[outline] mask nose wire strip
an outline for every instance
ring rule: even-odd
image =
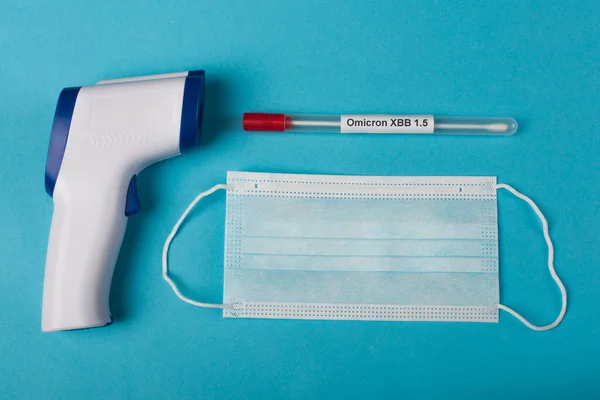
[[[171,287],[175,293],[182,301],[195,306],[209,308],[233,308],[233,305],[229,304],[217,304],[197,302],[183,295],[168,274],[168,253],[171,242],[177,233],[181,225],[187,216],[201,199],[221,189],[226,190],[231,188],[230,186],[223,184],[217,184],[210,189],[199,194],[189,205],[183,213],[173,228],[166,240],[163,248],[162,257],[162,274],[164,279]]]
[[[542,326],[538,326],[531,323],[518,313],[509,307],[499,304],[498,308],[511,314],[529,328],[536,331],[544,331],[552,329],[558,325],[561,322],[565,315],[567,307],[567,295],[566,288],[557,274],[554,267],[554,247],[549,234],[549,229],[547,221],[541,211],[531,198],[519,192],[508,184],[498,184],[494,187],[497,189],[504,189],[508,191],[518,198],[528,203],[540,220],[542,224],[544,238],[548,248],[548,268],[551,276],[560,290],[562,298],[561,297],[562,305],[561,310],[555,321],[550,324]]]

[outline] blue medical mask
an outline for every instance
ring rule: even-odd
[[[498,322],[499,309],[506,310],[534,330],[548,330],[559,324],[566,311],[566,290],[553,268],[553,248],[545,218],[533,201],[508,185],[496,184],[496,177],[381,177],[306,175],[228,172],[227,185],[218,185],[198,196],[185,211],[166,241],[163,253],[163,276],[182,300],[197,306],[223,308],[223,317],[359,320]],[[497,189],[505,189],[529,204],[540,218],[548,248],[548,267],[562,294],[562,308],[557,320],[547,326],[534,326],[514,311],[499,303],[499,279]],[[200,303],[183,296],[168,275],[167,254],[171,242],[184,219],[200,199],[219,189],[227,189],[227,196],[223,304]]]

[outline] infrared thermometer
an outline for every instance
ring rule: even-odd
[[[202,120],[205,86],[204,70],[101,81],[94,85],[64,89],[59,96],[51,132],[45,175],[46,192],[53,198],[54,207],[49,238],[45,270],[42,312],[42,331],[54,331],[98,327],[110,324],[109,297],[111,279],[129,216],[140,210],[135,177],[147,166],[161,160],[175,156],[197,145]]]

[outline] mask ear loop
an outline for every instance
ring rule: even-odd
[[[221,189],[226,190],[231,188],[230,186],[223,184],[219,184],[206,191],[199,194],[189,205],[183,213],[173,228],[166,240],[163,248],[162,257],[162,274],[164,279],[171,287],[175,293],[182,301],[195,306],[207,308],[218,308],[222,309],[229,308],[233,308],[233,305],[229,304],[217,304],[197,302],[183,295],[168,274],[168,253],[170,245],[173,239],[174,238],[183,222],[192,210],[201,199]]]
[[[536,331],[546,331],[555,328],[561,322],[565,315],[567,307],[567,295],[566,288],[557,274],[554,267],[554,247],[550,237],[548,224],[546,219],[538,207],[531,198],[519,192],[508,184],[496,184],[495,189],[504,189],[508,191],[518,198],[528,203],[540,220],[542,224],[544,238],[548,248],[548,268],[551,276],[560,290],[562,298],[561,297],[562,306],[559,314],[555,321],[550,324],[542,326],[538,326],[531,323],[518,313],[509,307],[499,304],[498,308],[509,313],[519,320],[529,328]]]

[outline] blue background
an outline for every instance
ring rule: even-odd
[[[34,1],[4,0],[0,17],[0,158],[3,168],[0,202],[0,392],[4,398],[230,398],[517,397],[598,397],[600,388],[598,225],[600,62],[599,24],[600,2],[524,1],[520,2],[488,1],[289,2],[193,1]],[[225,180],[227,170],[305,173],[389,175],[495,175],[533,197],[547,215],[556,245],[556,266],[570,293],[567,317],[556,330],[534,333],[510,316],[501,313],[500,324],[235,320],[224,320],[218,311],[193,308],[179,301],[160,275],[161,245],[175,221],[196,193]],[[208,87],[204,135],[200,149],[148,168],[138,178],[143,211],[130,219],[113,281],[111,304],[116,323],[107,328],[49,334],[40,333],[42,285],[52,202],[44,191],[43,174],[51,123],[58,94],[63,87],[92,84],[99,79],[206,68]],[[517,136],[505,138],[251,134],[240,131],[240,116],[244,111],[433,113],[438,115],[515,116],[522,126]],[[504,193],[500,194],[501,299],[540,325],[552,321],[560,308],[559,294],[546,269],[545,248],[536,218],[526,206]],[[223,192],[207,200],[194,214],[173,246],[171,263],[185,293],[201,300],[221,300],[225,198]]]

